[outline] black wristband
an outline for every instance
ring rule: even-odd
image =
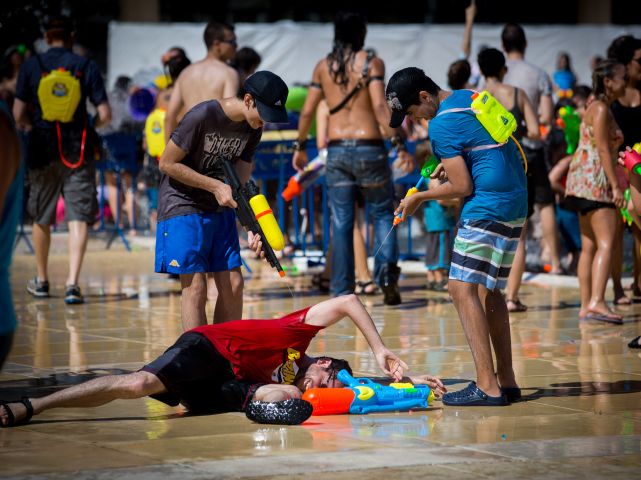
[[[307,145],[308,140],[306,139],[302,141],[295,140],[297,141],[294,141],[292,146],[294,151],[300,151],[305,149]]]

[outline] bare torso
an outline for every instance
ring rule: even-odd
[[[238,76],[236,70],[219,60],[211,58],[206,58],[187,67],[180,75],[178,80],[183,106],[183,110],[187,111],[197,104],[207,100],[217,99],[218,100],[235,95],[238,88]]]
[[[378,139],[382,138],[378,122],[375,115],[370,89],[366,85],[339,111],[329,117],[329,140],[344,139]],[[341,86],[334,82],[329,70],[327,59],[321,60],[317,66],[315,72],[319,77],[314,79],[321,84],[324,96],[330,109],[340,104],[343,100],[361,79],[362,71],[367,55],[366,51],[359,51],[352,62],[347,64],[347,69],[349,80],[347,85]],[[381,59],[373,58],[369,65],[369,77],[384,75],[384,67]],[[383,82],[379,80],[373,80],[381,84],[379,88],[383,89]]]

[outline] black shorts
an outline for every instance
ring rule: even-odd
[[[528,196],[528,218],[534,213],[534,204],[546,205],[555,203],[555,197],[548,176],[548,169],[545,160],[544,148],[532,149],[522,145],[528,164],[527,180]]]
[[[574,211],[581,215],[585,215],[595,210],[603,208],[616,208],[613,203],[597,201],[571,196],[567,196],[563,202],[564,208]]]
[[[166,388],[167,392],[150,396],[172,407],[182,403],[190,412],[213,412],[242,411],[259,385],[236,380],[230,363],[220,354],[206,337],[199,333],[187,332],[180,336],[174,345],[170,347],[159,357],[141,369],[157,376]]]

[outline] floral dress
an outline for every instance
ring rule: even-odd
[[[580,140],[569,167],[566,186],[566,196],[572,196],[599,202],[613,203],[613,197],[611,188],[604,169],[597,149],[593,126],[582,122],[580,128]],[[612,117],[610,118],[609,144],[613,162],[616,167],[617,149],[623,139],[621,131]]]

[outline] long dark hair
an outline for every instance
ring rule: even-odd
[[[623,64],[616,60],[612,59],[606,59],[600,61],[597,65],[592,75],[593,87],[593,92],[596,98],[605,102],[607,94],[605,84],[605,78],[613,79],[616,67]]]
[[[338,12],[335,18],[334,27],[334,37],[333,48],[327,57],[330,73],[334,82],[342,86],[347,85],[349,78],[347,70],[347,64],[352,62],[356,53],[362,49],[365,39],[367,22],[365,16],[359,13],[353,12]]]

